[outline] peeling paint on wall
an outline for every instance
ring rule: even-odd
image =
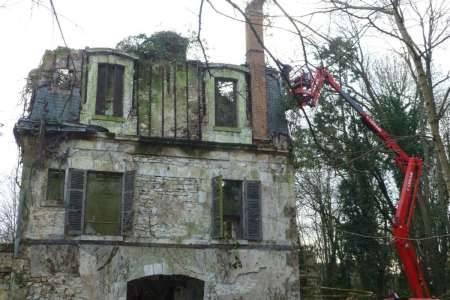
[[[101,49],[87,49],[78,54],[76,62],[83,77],[76,81],[79,98],[68,106],[69,115],[63,113],[65,121],[73,120],[72,125],[50,117],[61,113],[59,96],[52,99],[49,95],[54,91],[68,92],[63,81],[55,91],[51,84],[42,86],[33,108],[33,118],[19,121],[15,130],[24,154],[21,209],[20,244],[11,277],[14,299],[126,299],[129,282],[143,282],[151,276],[192,278],[204,283],[204,299],[299,299],[295,217],[294,171],[289,165],[288,141],[277,136],[278,140],[255,143],[252,134],[248,88],[248,69],[242,66],[211,64],[211,76],[200,62],[171,63],[142,60],[115,50]],[[244,193],[249,181],[258,182],[258,218],[261,222],[262,241],[240,235],[216,237],[212,232],[213,178],[219,176],[226,182],[240,182],[239,187]],[[123,65],[123,116],[96,113],[98,64]],[[235,82],[236,122],[227,126],[215,123],[215,81],[219,77]],[[47,82],[58,66],[67,65],[68,51],[59,49],[45,56],[42,68],[47,70],[43,77],[33,76],[34,82]],[[64,181],[64,201],[52,201],[56,189],[48,179],[49,169],[60,170]],[[116,174],[114,181],[102,184],[92,179],[89,174]],[[40,151],[53,138],[57,141],[43,157]],[[240,211],[243,219],[251,219],[241,209],[245,208],[243,199],[233,211]],[[125,219],[129,220],[126,232],[117,228]],[[70,231],[72,222],[81,224],[81,231]],[[73,208],[77,210],[75,222],[68,217]],[[89,231],[88,224],[106,223]],[[77,106],[81,105],[78,124],[75,119]],[[48,117],[47,123],[41,122],[42,116]],[[46,112],[46,103],[54,106]],[[105,209],[114,202],[114,210]],[[105,230],[109,226],[114,226],[114,230]]]

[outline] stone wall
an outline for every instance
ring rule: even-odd
[[[158,274],[171,275],[183,275],[202,280],[205,284],[205,299],[299,299],[298,257],[295,246],[296,233],[295,222],[295,199],[293,191],[293,172],[288,160],[287,153],[237,146],[226,149],[205,145],[198,147],[187,144],[161,145],[139,141],[135,139],[119,139],[100,134],[83,139],[70,139],[62,143],[52,159],[47,159],[41,168],[32,168],[32,158],[37,156],[33,137],[24,137],[24,174],[32,174],[24,177],[24,186],[30,186],[30,191],[25,197],[27,211],[20,252],[22,266],[16,270],[15,293],[27,299],[126,299],[127,281]],[[98,171],[115,172],[136,171],[135,183],[133,231],[129,236],[69,236],[64,232],[65,206],[46,206],[47,168],[66,169],[73,168]],[[243,240],[216,240],[211,237],[212,178],[219,175],[226,179],[241,180],[260,180],[262,188],[262,242],[254,242]]]
[[[127,299],[127,282],[155,275],[178,275],[201,280],[204,284],[204,299],[299,299],[298,259],[296,245],[294,175],[289,159],[288,140],[284,134],[258,144],[253,144],[248,86],[248,71],[246,67],[212,63],[208,74],[199,63],[174,64],[140,61],[126,54],[108,49],[87,49],[76,53],[75,80],[71,85],[58,87],[66,92],[76,87],[77,104],[66,106],[65,93],[53,99],[55,118],[46,118],[55,122],[66,108],[72,113],[63,119],[77,122],[81,105],[80,124],[72,124],[72,133],[64,125],[58,133],[46,131],[46,123],[39,131],[45,135],[33,135],[33,129],[25,128],[17,135],[23,151],[22,191],[21,195],[18,257],[12,260],[11,273],[0,278],[0,300],[12,286],[12,299]],[[92,235],[69,232],[66,217],[70,169],[127,174],[135,170],[132,224],[132,230],[113,236]],[[220,176],[225,180],[241,181],[244,190],[245,182],[258,181],[260,188],[261,217],[262,239],[219,239],[212,236],[213,179]],[[124,66],[124,118],[95,115],[97,64],[106,62]],[[215,78],[224,78],[236,83],[237,127],[215,127]],[[39,70],[32,74],[33,87],[49,88],[59,81],[52,77],[61,64],[70,72],[70,49],[47,52]],[[65,170],[65,202],[47,201],[48,169]],[[75,127],[85,128],[81,124],[100,125],[110,132],[75,131]],[[33,102],[36,108],[50,102],[43,92],[40,101]],[[248,216],[243,204],[241,213],[242,225]],[[34,111],[37,121],[42,118],[42,109]],[[11,253],[5,256],[10,261]]]
[[[197,149],[193,150],[189,147],[159,147],[131,141],[115,141],[106,137],[93,140],[71,140],[61,146],[60,153],[66,153],[65,161],[49,160],[44,168],[34,169],[31,180],[33,192],[28,197],[30,216],[24,238],[37,239],[64,238],[64,215],[65,211],[63,206],[45,206],[47,173],[47,168],[66,169],[70,168],[109,172],[124,172],[128,170],[136,170],[134,211],[134,233],[125,239],[140,241],[190,243],[194,241],[208,243],[211,239],[210,235],[211,227],[212,178],[221,175],[224,179],[237,180],[260,180],[262,185],[262,219],[263,241],[290,244],[291,240],[290,232],[294,231],[291,221],[294,212],[293,171],[288,165],[288,158],[283,154],[275,155],[236,148],[232,150]]]
[[[13,265],[12,253],[13,253],[12,249],[12,245],[8,244],[0,244],[0,300],[8,300],[8,293],[11,281],[12,263]]]
[[[138,174],[136,179],[137,205],[134,233],[136,237],[141,238],[176,239],[181,239],[185,237],[192,239],[207,239],[208,230],[200,227],[204,224],[197,219],[191,216],[201,216],[204,212],[201,205],[207,199],[199,199],[198,194],[200,190],[201,179],[195,178],[190,178],[146,175]],[[177,220],[177,222],[171,222],[168,220]]]
[[[204,299],[299,299],[297,265],[290,251],[256,249],[246,250],[236,248],[222,249],[203,249],[117,246],[97,245],[35,245],[24,247],[24,254],[28,257],[27,261],[29,272],[23,275],[23,280],[28,282],[22,288],[28,296],[22,298],[13,297],[13,299],[81,299],[90,300],[94,299],[105,300],[109,299],[126,300],[127,282],[135,279],[160,274],[169,275],[173,274],[189,276],[205,282]]]

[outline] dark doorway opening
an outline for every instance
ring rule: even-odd
[[[195,278],[179,275],[156,275],[154,276],[149,276],[134,280],[127,283],[127,300],[203,300],[204,282]]]

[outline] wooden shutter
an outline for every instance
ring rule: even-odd
[[[96,104],[95,109],[95,113],[98,115],[105,115],[106,97],[108,85],[108,75],[109,71],[108,64],[98,64],[97,85]]]
[[[223,181],[222,176],[212,178],[212,215],[211,217],[212,221],[212,225],[211,234],[212,238],[218,239],[223,238],[224,233],[223,222],[223,198],[222,185]]]
[[[122,211],[122,234],[127,235],[131,233],[132,229],[134,213],[133,212],[134,188],[135,175],[136,171],[129,171],[124,173],[123,188]]]
[[[114,80],[113,85],[114,83],[113,89],[114,87],[113,100],[113,115],[119,117],[123,117],[123,101],[124,79],[124,66],[118,65],[114,65]]]
[[[85,196],[86,182],[86,171],[74,169],[69,169],[69,183],[67,192],[66,213],[66,233],[73,235],[79,235],[82,233],[83,221],[83,205]]]
[[[262,229],[261,206],[261,183],[258,181],[245,181],[244,184],[245,206],[245,238],[249,240],[262,240]]]

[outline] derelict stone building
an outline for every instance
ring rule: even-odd
[[[12,273],[12,299],[299,299],[298,261],[296,248],[295,205],[292,168],[289,162],[289,143],[281,98],[280,78],[277,72],[266,68],[263,50],[251,31],[247,29],[247,65],[209,64],[209,68],[197,61],[166,61],[140,58],[117,50],[93,48],[78,50],[61,48],[46,52],[39,68],[30,73],[33,93],[29,115],[16,123],[15,134],[23,152],[23,175],[14,266]],[[248,9],[256,27],[262,37],[261,1],[254,1]]]

